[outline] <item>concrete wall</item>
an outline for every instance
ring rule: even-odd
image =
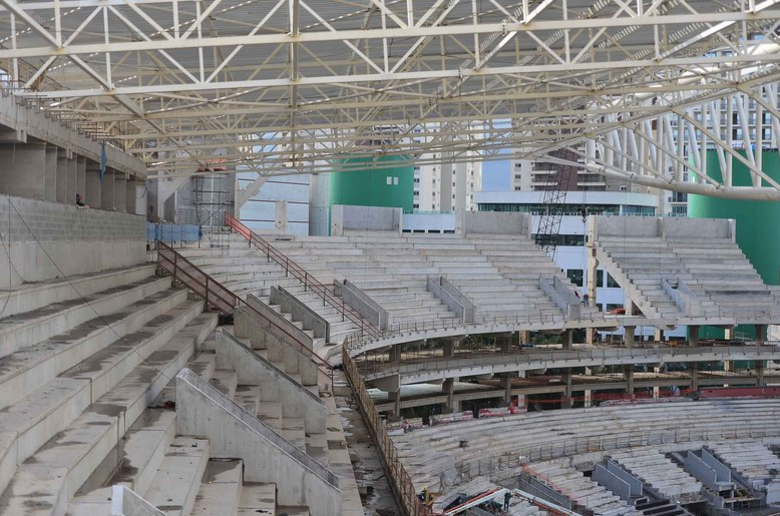
[[[250,482],[276,483],[278,491],[278,505],[308,505],[312,516],[330,516],[341,513],[341,499],[342,495],[336,475],[290,443],[187,368],[176,375],[177,434],[208,436],[213,458],[241,457],[244,464],[244,480]]]
[[[87,209],[79,209],[72,205],[54,203],[24,198],[0,196],[0,232],[4,239],[3,244],[8,252],[0,252],[0,288],[14,287],[24,282],[37,282],[68,275],[81,274],[144,263],[146,259],[145,224],[143,217],[126,214]]]
[[[666,218],[661,220],[662,235],[666,238],[688,238],[692,237],[699,238],[731,238],[732,221],[728,219],[698,219],[678,217]]]
[[[480,212],[458,211],[456,217],[456,231],[465,235],[476,234],[497,234],[526,235],[530,237],[532,218],[529,214],[513,212]]]
[[[130,489],[122,485],[113,485],[112,490],[110,516],[164,516],[166,515],[136,493]]]
[[[402,208],[343,205],[333,205],[331,208],[331,235],[336,236],[343,235],[344,230],[384,230],[401,232],[402,222]]]
[[[591,216],[591,224],[595,224],[595,237],[604,236],[617,236],[650,237],[661,236],[662,233],[661,224],[662,219],[657,217],[651,217]]]
[[[275,392],[282,404],[282,416],[289,418],[303,418],[306,432],[313,433],[325,433],[327,409],[323,401],[282,371],[231,335],[219,330],[216,334],[216,341],[217,369],[233,369],[237,372],[239,384],[251,385],[256,384],[260,386],[261,392],[270,397]]]

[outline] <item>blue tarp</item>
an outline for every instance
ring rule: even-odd
[[[196,242],[200,240],[201,236],[201,228],[197,225],[186,225],[166,223],[155,223],[147,222],[146,233],[146,237],[148,241],[159,240],[166,242]]]

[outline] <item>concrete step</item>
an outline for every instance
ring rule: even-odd
[[[53,303],[35,310],[10,316],[0,319],[0,357],[5,357],[19,350],[43,341],[96,317],[105,317],[133,303],[151,296],[170,287],[170,278],[149,277],[136,282],[108,289],[85,297]]]
[[[243,475],[243,462],[238,459],[211,459],[208,463],[190,516],[216,516],[235,515],[239,508],[241,496]]]
[[[306,438],[304,420],[303,418],[297,418],[285,417],[282,421],[282,426],[280,435],[299,449],[305,452],[306,450]]]
[[[266,515],[273,516],[281,513],[277,512],[276,501],[276,485],[271,483],[244,483],[242,488],[236,516],[251,516]]]
[[[256,415],[259,407],[259,386],[255,385],[238,385],[235,391],[233,398],[234,401],[245,410],[250,413]]]
[[[217,369],[212,376],[210,383],[221,392],[232,399],[234,397],[238,383],[238,378],[236,372],[233,370],[227,370]]]
[[[169,447],[157,473],[152,481],[151,486],[143,495],[146,500],[168,516],[185,516],[191,514],[196,502],[196,498],[201,485],[201,480],[209,462],[209,443],[208,439],[177,436]]]

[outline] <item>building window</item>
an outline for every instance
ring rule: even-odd
[[[607,282],[606,287],[609,288],[620,288],[620,286],[610,274],[607,274]]]
[[[567,276],[576,286],[581,287],[583,286],[583,269],[568,269],[567,272]]]
[[[596,281],[596,286],[601,288],[604,284],[604,271],[602,270],[597,270]]]
[[[419,209],[419,204],[413,204],[413,208],[415,209]]]

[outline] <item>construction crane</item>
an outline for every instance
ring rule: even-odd
[[[548,153],[551,157],[570,162],[570,164],[552,163],[553,174],[547,174],[547,179],[542,188],[543,192],[542,200],[543,210],[540,216],[538,228],[535,237],[535,243],[541,247],[550,257],[554,259],[566,197],[572,183],[573,182],[576,189],[578,167],[571,163],[577,163],[578,154],[570,149],[564,148]]]

